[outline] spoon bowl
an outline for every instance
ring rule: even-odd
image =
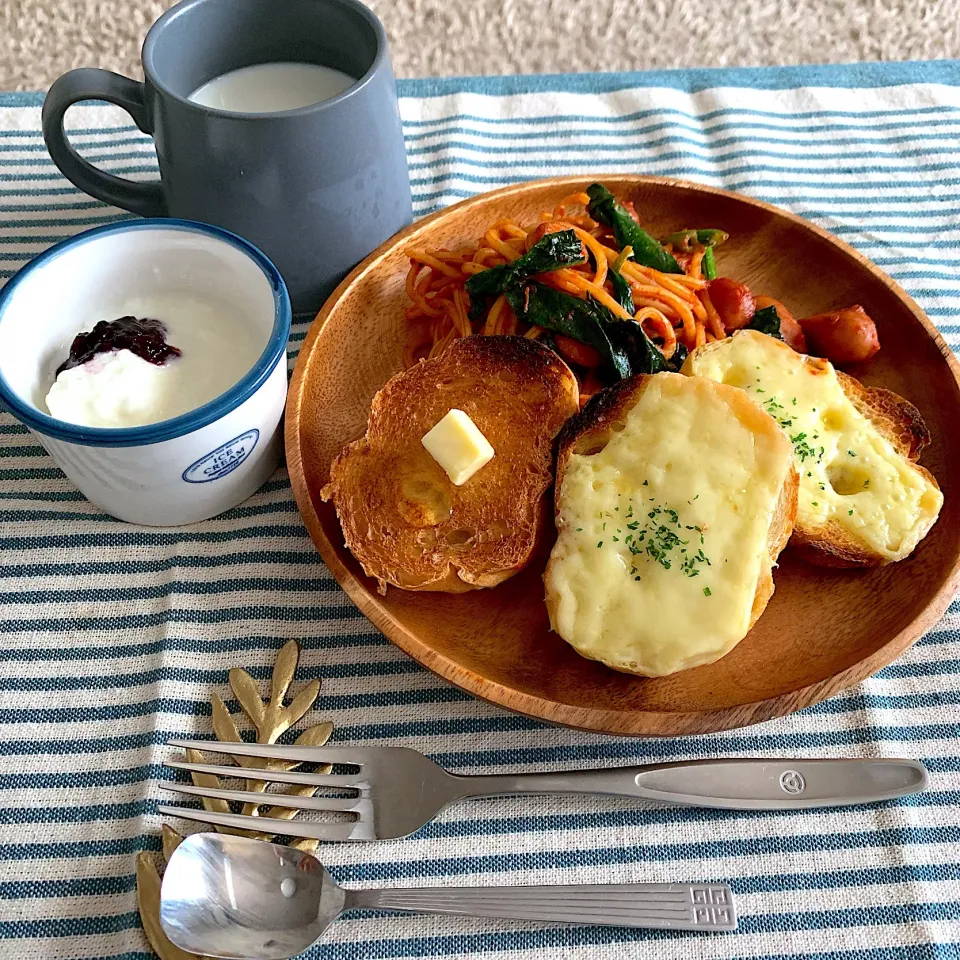
[[[737,921],[732,893],[726,884],[647,883],[344,890],[336,885],[322,864],[310,854],[291,848],[231,835],[195,834],[184,840],[171,855],[161,886],[160,923],[167,937],[177,947],[203,956],[252,960],[285,960],[307,950],[342,912],[356,908],[479,917],[646,928],[720,931],[736,929]]]
[[[168,938],[182,950],[214,957],[284,960],[302,952],[315,942],[344,909],[346,894],[333,880],[318,859],[297,849],[229,835],[196,834],[184,839],[172,856],[162,879],[160,921]]]

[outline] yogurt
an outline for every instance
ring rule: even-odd
[[[125,349],[95,354],[89,361],[60,372],[46,396],[47,411],[59,420],[90,427],[122,428],[146,425],[177,417],[197,408],[220,396],[251,370],[265,347],[264,338],[219,304],[185,295],[171,294],[160,298],[132,299],[124,303],[122,311],[111,317],[98,317],[82,327],[88,331],[99,320],[114,320],[120,313],[158,319],[166,328],[166,341],[181,353],[158,366]],[[62,351],[65,359],[69,344]]]

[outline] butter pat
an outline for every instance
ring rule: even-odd
[[[460,409],[451,409],[422,439],[421,443],[447,474],[454,485],[461,486],[494,457],[494,450],[483,434],[467,414]]]

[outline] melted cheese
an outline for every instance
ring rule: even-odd
[[[907,460],[848,399],[830,362],[798,354],[783,342],[753,331],[743,331],[721,342],[702,348],[689,357],[683,371],[742,388],[758,405],[774,415],[793,444],[800,483],[797,526],[819,527],[833,520],[869,549],[889,562],[905,558],[936,522],[942,503],[942,494],[926,475]]]
[[[657,676],[714,661],[728,652],[748,632],[757,586],[772,566],[767,540],[783,487],[791,471],[791,447],[769,416],[743,400],[741,392],[701,380],[665,373],[654,377],[626,416],[624,430],[614,434],[602,450],[571,456],[558,494],[558,538],[544,577],[552,628],[584,655],[628,672]],[[686,542],[664,550],[673,535]]]

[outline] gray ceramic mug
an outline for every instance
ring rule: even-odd
[[[170,216],[207,222],[235,232],[261,248],[279,268],[287,284],[294,311],[315,311],[347,272],[381,242],[412,221],[411,194],[394,80],[384,30],[377,17],[357,0],[185,0],[165,13],[149,30],[142,49],[144,84],[100,69],[75,69],[53,82],[43,105],[43,135],[53,161],[73,184],[98,199],[145,216]],[[187,97],[210,79],[243,66],[278,61],[318,63],[360,79],[340,95],[312,106],[276,113],[244,114],[221,111],[191,102]],[[106,100],[128,110],[140,130],[154,137],[162,180],[145,183],[118,178],[87,163],[70,144],[62,124],[68,106],[84,100]]]

